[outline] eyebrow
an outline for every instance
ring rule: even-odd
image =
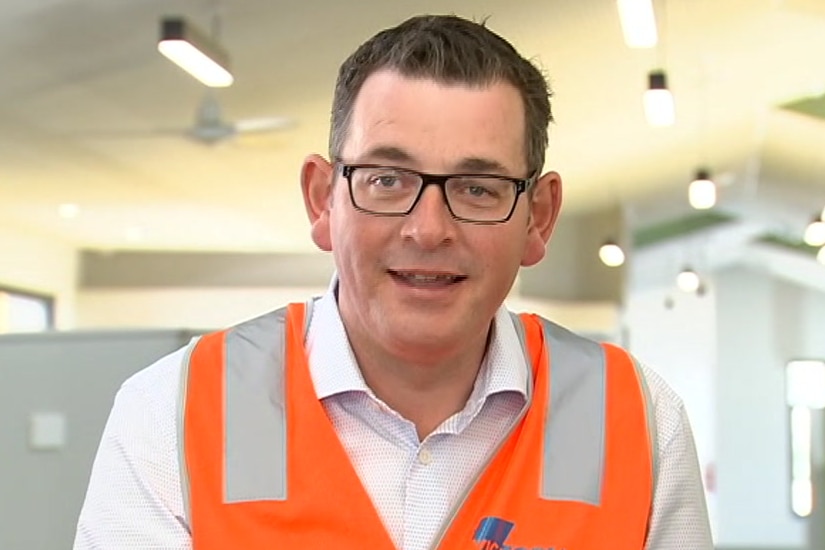
[[[413,156],[401,148],[393,146],[377,146],[367,151],[367,153],[361,157],[365,160],[370,161],[397,163],[410,163],[415,161]]]
[[[504,174],[508,173],[507,168],[503,166],[500,162],[490,159],[478,157],[470,157],[461,160],[456,167],[458,171],[465,172],[493,173],[500,174]]]
[[[362,159],[368,162],[382,162],[406,164],[416,164],[415,157],[403,149],[393,146],[377,146],[363,155]],[[506,174],[510,171],[500,162],[492,159],[480,157],[468,157],[460,160],[455,166],[454,171],[461,173],[483,173]]]

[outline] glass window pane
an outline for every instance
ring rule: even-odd
[[[40,332],[52,329],[52,298],[10,290],[0,290],[0,333]]]
[[[49,328],[49,309],[46,303],[42,299],[26,296],[11,294],[8,304],[9,314],[9,327],[11,332],[25,332],[42,331]]]
[[[787,366],[787,383],[786,390],[788,404],[792,407],[800,406],[815,409],[825,408],[825,361],[806,360],[789,362]]]

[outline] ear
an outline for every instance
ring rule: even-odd
[[[546,252],[546,247],[555,226],[562,205],[562,184],[560,175],[555,172],[548,172],[539,178],[534,185],[530,205],[530,217],[528,221],[528,236],[521,263],[522,266],[532,266],[542,260]]]
[[[325,159],[319,155],[314,154],[307,157],[304,161],[301,173],[301,186],[305,207],[311,226],[311,235],[314,242],[319,249],[329,252],[332,248],[330,226],[330,209],[332,198],[333,180],[332,176],[333,166]]]

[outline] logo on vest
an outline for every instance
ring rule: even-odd
[[[507,539],[514,527],[515,523],[499,518],[491,517],[482,518],[475,532],[473,539],[478,550],[565,550],[564,548],[551,546],[537,546],[533,545],[527,546],[513,546],[506,544]]]

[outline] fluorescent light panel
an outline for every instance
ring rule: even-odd
[[[205,85],[209,87],[226,87],[231,85],[234,79],[229,70],[228,55],[220,46],[200,32],[182,18],[178,17],[171,17],[162,19],[161,38],[158,44],[158,51]]]
[[[621,26],[626,44],[631,48],[651,48],[656,46],[658,39],[657,29],[652,0],[617,0],[617,4]]]

